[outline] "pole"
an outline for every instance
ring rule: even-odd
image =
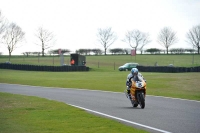
[[[54,53],[53,55],[53,67],[54,65]]]
[[[135,63],[136,61],[136,46],[135,48]]]
[[[193,47],[193,56],[192,61],[192,65],[194,65],[194,52],[195,54],[194,48],[194,44]]]

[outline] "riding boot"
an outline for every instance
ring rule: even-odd
[[[131,97],[130,90],[127,90],[128,98],[131,99]]]
[[[132,94],[132,100],[136,101],[134,100],[136,100],[135,95],[135,90],[136,89],[132,88],[130,93]]]

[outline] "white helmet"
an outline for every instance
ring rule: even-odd
[[[132,68],[131,71],[132,75],[136,75],[135,74],[137,75],[138,73],[138,69],[136,68]]]

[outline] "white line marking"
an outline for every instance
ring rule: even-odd
[[[185,99],[179,98],[168,97],[160,96],[148,95],[146,96],[157,97],[169,99],[179,100],[188,101],[196,102],[200,102],[200,101],[194,100]]]
[[[91,112],[104,116],[118,120],[128,123],[143,127],[157,131],[164,133],[172,133],[170,132],[156,128],[148,126],[134,122],[127,120],[117,117],[106,114],[96,111],[92,110],[82,107],[70,104],[67,103],[67,104],[72,106],[78,108]]]

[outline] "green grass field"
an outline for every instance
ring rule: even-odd
[[[140,65],[149,66],[154,66],[155,62],[157,62],[159,66],[169,66],[167,65],[172,64],[175,66],[187,67],[194,66],[200,66],[200,55],[194,55],[194,61],[193,59],[193,55],[139,55],[135,56],[125,55],[110,55],[104,56],[106,55],[103,55],[99,56],[86,56],[86,65],[96,70],[107,70],[111,71],[116,70],[119,66],[124,64],[128,62],[136,62],[140,64]],[[37,57],[32,57],[34,56],[29,57],[21,56],[14,56],[9,60],[14,64],[27,64],[46,65],[54,65],[59,66],[60,64],[60,57],[58,56]],[[64,57],[64,63],[68,65],[69,65],[70,60],[70,56],[69,55]],[[0,63],[3,62],[7,61],[10,59],[6,56],[0,56]]]
[[[36,72],[28,71],[6,70],[0,69],[0,82],[3,83],[19,84],[39,86],[57,87],[66,88],[78,88],[82,89],[101,90],[107,91],[122,92],[126,88],[125,83],[128,71],[118,72],[120,71],[108,72],[100,72],[96,71],[82,72]],[[200,100],[200,87],[199,85],[200,73],[154,73],[144,72],[143,75],[147,81],[147,94],[150,95],[164,96],[171,97],[188,99],[195,100]]]
[[[0,132],[6,133],[15,132],[23,133],[24,132],[74,132],[78,131],[85,132],[124,132],[143,132],[122,124],[118,122],[94,116],[85,112],[85,111],[66,105],[66,104],[39,98],[8,94],[4,93],[0,93]],[[200,55],[194,55],[194,64],[192,64],[192,55],[138,55],[136,59],[133,57],[125,55],[117,55],[113,56],[87,56],[87,65],[91,68],[89,72],[43,72],[23,71],[0,69],[0,83],[22,84],[26,85],[71,88],[99,90],[119,92],[123,92],[125,88],[125,83],[128,71],[119,72],[117,69],[119,65],[121,65],[127,62],[137,62],[143,65],[153,65],[157,61],[159,65],[164,65],[173,64],[176,66],[200,66]],[[181,98],[193,100],[200,100],[200,87],[199,85],[200,73],[156,73],[144,72],[143,75],[147,81],[147,95],[165,96],[168,97]],[[28,57],[23,59],[23,57],[14,57],[10,59],[12,63],[47,65],[52,65],[52,57],[44,57],[39,59],[36,57]],[[54,57],[54,65],[59,65],[60,60],[59,57]],[[4,62],[7,61],[7,57],[0,57],[0,62]],[[65,61],[69,60],[69,56],[65,56]],[[76,128],[78,124],[79,129]]]
[[[43,98],[39,98],[30,96],[26,96],[16,95],[4,93],[0,93],[0,133],[72,133],[76,132],[87,133],[128,133],[132,132],[139,133],[146,133],[146,131],[135,129],[131,127],[116,121],[104,118],[87,113],[81,109],[75,108],[60,102],[48,100]]]

